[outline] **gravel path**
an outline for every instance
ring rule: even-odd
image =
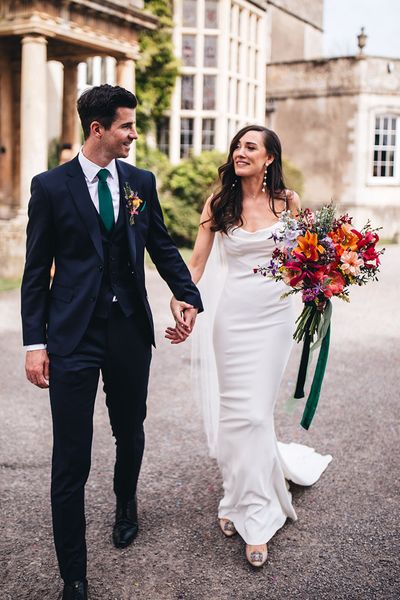
[[[95,600],[337,600],[396,599],[400,598],[399,513],[399,391],[400,330],[398,314],[399,282],[400,246],[391,246],[384,257],[381,282],[352,290],[350,306],[335,300],[331,352],[319,408],[309,433],[299,427],[301,404],[291,415],[284,410],[285,399],[292,390],[300,351],[295,348],[282,386],[276,421],[279,438],[308,444],[335,457],[327,471],[313,488],[292,487],[298,522],[285,524],[269,544],[270,558],[265,568],[255,572],[244,559],[244,543],[238,538],[225,540],[216,523],[216,507],[222,491],[217,466],[207,455],[199,411],[190,397],[190,343],[172,348],[163,338],[163,327],[168,324],[168,290],[154,271],[148,273],[148,285],[157,324],[158,348],[154,353],[149,398],[149,414],[146,424],[147,445],[139,489],[140,533],[132,547],[120,552],[111,545],[114,500],[112,492],[113,445],[102,393],[97,396],[92,472],[87,487],[87,505],[90,599]],[[0,293],[1,409],[0,450],[1,475],[0,600],[56,600],[61,590],[51,536],[49,489],[51,426],[47,394],[25,382],[20,338],[18,291]]]

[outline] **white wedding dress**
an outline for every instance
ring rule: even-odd
[[[210,307],[210,313],[206,319],[213,319],[213,340],[216,364],[218,390],[213,390],[213,363],[205,345],[194,344],[203,355],[198,367],[207,370],[208,385],[200,387],[205,411],[204,415],[211,454],[216,455],[222,475],[224,494],[219,506],[218,517],[231,519],[246,544],[265,544],[285,522],[287,517],[296,520],[286,479],[307,486],[316,482],[333,457],[319,455],[311,448],[297,444],[282,444],[276,441],[273,412],[281,380],[292,347],[295,316],[292,298],[281,299],[281,294],[289,289],[284,283],[274,281],[253,272],[253,268],[268,262],[275,246],[270,234],[279,226],[278,222],[272,226],[252,233],[238,227],[227,235],[215,234],[223,248],[226,264],[224,275],[214,273],[214,283],[205,280],[208,290],[202,290],[202,279],[199,286],[204,293],[205,315]],[[218,296],[215,308],[207,304],[210,289],[213,300]],[[202,314],[197,320],[201,327]]]

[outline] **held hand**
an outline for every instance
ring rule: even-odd
[[[184,316],[184,311],[191,309],[191,310],[195,310],[192,305],[182,301],[177,300],[175,297],[172,297],[170,304],[171,311],[175,321],[176,325],[176,329],[178,333],[184,336],[184,340],[190,332],[190,324],[185,321]]]
[[[189,329],[184,331],[177,326],[173,328],[169,326],[165,331],[165,337],[171,341],[171,344],[177,344],[182,342],[186,340],[193,328],[196,318],[198,312],[198,308],[189,308],[184,311],[184,320],[186,324]]]
[[[165,338],[170,340],[172,345],[173,344],[178,344],[186,340],[189,335],[189,333],[184,334],[180,333],[177,329],[177,327],[168,327],[165,331]]]
[[[49,387],[49,360],[47,352],[44,348],[39,350],[35,350],[27,351],[26,355],[25,368],[27,379],[33,384],[42,389],[45,389]]]
[[[190,329],[190,333],[192,331],[195,323],[198,312],[198,308],[186,308],[184,312],[184,320],[186,324]]]

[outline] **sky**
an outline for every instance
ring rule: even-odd
[[[357,42],[357,37],[363,25],[368,38],[364,53],[374,56],[383,56],[395,58],[400,58],[400,0],[324,0],[324,21],[325,39],[324,50],[326,56],[338,56],[353,55],[358,51]]]

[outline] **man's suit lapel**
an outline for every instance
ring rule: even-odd
[[[133,265],[136,265],[136,244],[135,225],[131,226],[129,223],[129,219],[127,211],[126,202],[124,194],[124,184],[129,183],[133,190],[135,187],[132,181],[132,175],[128,166],[124,161],[116,160],[116,162],[119,180],[120,194],[121,201],[120,205],[121,209],[125,211],[125,223],[128,241],[128,245],[131,259]]]
[[[72,195],[73,200],[85,226],[87,227],[88,231],[99,257],[103,262],[103,252],[99,222],[96,214],[96,210],[91,199],[84,175],[79,163],[78,156],[69,163],[68,177],[67,184]]]

